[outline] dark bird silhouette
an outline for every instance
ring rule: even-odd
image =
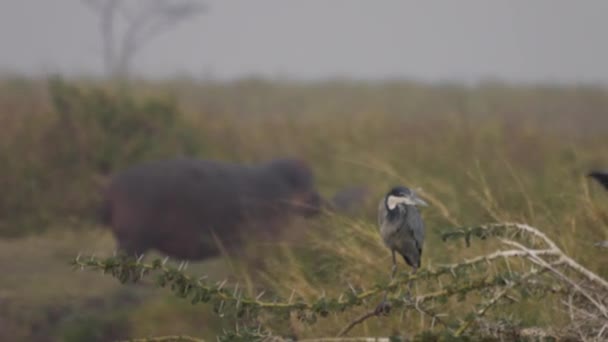
[[[587,174],[587,176],[596,180],[598,182],[607,190],[608,190],[608,171],[593,171]]]
[[[608,190],[608,172],[606,171],[596,171],[598,170],[590,172],[586,175],[596,180],[598,183],[602,185],[604,189]],[[594,244],[594,245],[598,247],[608,248],[608,241],[601,241]],[[607,219],[606,214],[600,211],[598,211],[600,218],[606,223]]]

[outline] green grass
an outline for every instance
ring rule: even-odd
[[[228,84],[196,84],[183,81],[133,85],[133,98],[124,100],[110,85],[101,85],[110,92],[80,97],[61,92],[73,105],[70,116],[60,112],[44,82],[9,80],[0,83],[0,184],[3,191],[0,208],[0,260],[0,309],[10,328],[5,339],[28,339],[40,325],[59,340],[98,340],[123,334],[135,337],[183,333],[212,338],[221,323],[205,305],[192,307],[161,289],[124,287],[106,275],[70,271],[67,261],[78,253],[111,254],[115,244],[110,234],[93,224],[99,186],[105,179],[99,165],[117,169],[136,161],[184,153],[200,157],[250,162],[282,155],[297,155],[311,161],[321,192],[329,196],[345,185],[365,184],[371,187],[374,197],[362,211],[362,218],[331,217],[315,221],[285,237],[285,244],[273,246],[250,246],[252,251],[264,250],[269,270],[264,274],[250,271],[252,282],[266,285],[287,296],[293,291],[310,298],[343,290],[348,283],[365,286],[389,276],[391,254],[382,246],[375,230],[376,202],[393,183],[416,187],[432,205],[423,212],[428,231],[423,267],[457,261],[492,250],[497,244],[476,242],[468,250],[460,243],[443,243],[437,232],[446,227],[500,221],[523,221],[544,230],[567,253],[603,277],[608,277],[608,254],[592,246],[595,241],[608,239],[608,194],[583,176],[590,168],[608,166],[608,92],[602,89],[579,87],[519,87],[489,84],[476,88],[422,85],[408,82],[366,83],[328,82],[312,85],[245,80]],[[428,329],[430,322],[414,312],[370,321],[355,329],[357,334],[415,333]],[[544,306],[524,302],[496,315],[514,315],[528,325],[554,323],[564,319],[555,302]],[[334,335],[356,312],[330,316],[309,328],[294,321],[277,328],[307,336]],[[190,267],[190,273],[243,277],[238,268],[234,273],[219,260]],[[132,130],[123,134],[96,121],[105,111],[93,112],[98,106],[131,124]],[[85,94],[97,94],[86,81],[76,87]],[[148,119],[152,122],[150,129],[139,130]],[[148,118],[147,109],[158,114]]]

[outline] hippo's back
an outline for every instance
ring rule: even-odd
[[[120,243],[127,246],[140,246],[132,249],[144,250],[150,247],[166,250],[174,255],[179,251],[186,257],[192,257],[215,244],[209,233],[213,232],[225,239],[230,239],[242,217],[241,202],[239,198],[240,184],[255,182],[251,174],[250,167],[207,160],[175,159],[144,163],[127,169],[115,175],[105,193],[105,209],[107,221],[116,235]]]

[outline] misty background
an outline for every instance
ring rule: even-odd
[[[445,339],[460,331],[467,340],[511,340],[526,333],[546,332],[554,340],[608,340],[608,256],[603,241],[608,241],[608,192],[588,173],[608,169],[608,0],[411,1],[407,0],[0,0],[0,337],[0,341],[57,342],[99,342],[148,339],[168,341],[173,336],[192,336],[192,340],[232,341],[241,334],[270,332],[280,341],[323,339],[354,327],[347,337],[401,335],[417,340]],[[414,189],[430,205],[421,211],[426,229],[421,272],[411,279],[411,268],[399,257],[397,282],[389,295],[397,303],[391,313],[378,319],[369,314],[383,299],[382,286],[390,281],[392,257],[378,232],[378,204],[395,184]],[[129,167],[181,157],[243,165],[259,164],[278,158],[297,158],[305,168],[285,172],[255,167],[262,180],[225,166],[226,176],[204,167],[184,168],[178,173],[161,168],[115,189],[111,180]],[[123,236],[145,256],[140,260],[156,270],[142,274],[116,257]],[[314,206],[320,196],[325,204],[318,216],[301,217],[283,209],[290,199]],[[161,281],[154,262],[168,259],[167,264],[193,277]],[[520,222],[538,229],[553,242],[497,224],[497,241],[491,223]],[[291,188],[291,197],[266,206],[254,200],[285,194]],[[140,285],[122,284],[128,274],[145,276]],[[441,237],[447,230],[465,238],[464,243]],[[180,260],[199,253],[209,259]],[[404,291],[416,278],[411,297]],[[591,285],[591,279],[602,279],[602,286]]]
[[[154,38],[133,59],[133,73],[147,78],[188,77],[221,80],[255,76],[259,77],[307,80],[332,78],[377,79],[405,78],[427,81],[450,81],[473,82],[490,78],[509,82],[578,83],[608,83],[608,46],[606,41],[608,1],[579,2],[560,0],[490,2],[481,0],[449,1],[324,1],[236,0],[230,1],[206,0],[206,13],[184,21]],[[103,66],[97,15],[77,0],[2,0],[0,4],[0,71],[5,74],[43,75],[54,73],[75,76],[94,76],[103,74]]]

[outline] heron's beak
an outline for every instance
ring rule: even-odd
[[[428,205],[429,204],[422,199],[416,195],[412,195],[411,198],[412,202],[416,205],[427,207]]]

